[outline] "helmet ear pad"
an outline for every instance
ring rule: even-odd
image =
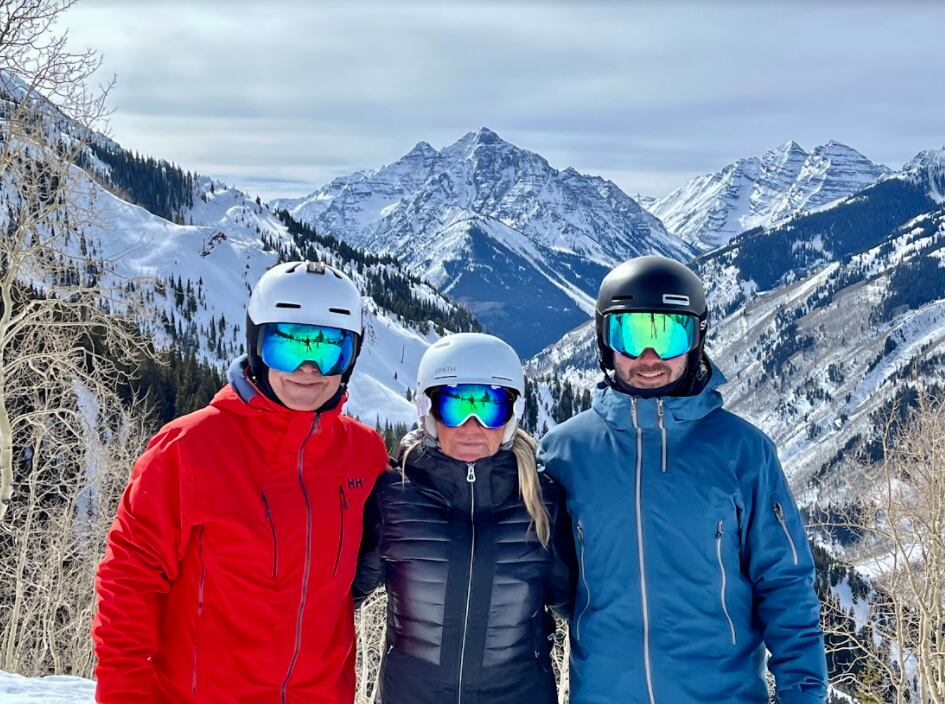
[[[599,360],[600,366],[603,371],[614,370],[614,355],[613,350],[604,342],[604,316],[599,311],[595,311],[595,318],[596,336],[599,355]]]
[[[431,413],[432,401],[426,393],[418,389],[415,397],[415,401],[419,416],[425,433],[430,437],[436,440],[438,436],[437,424]]]
[[[362,329],[360,333],[355,335],[355,348],[353,357],[349,368],[341,375],[342,377],[341,382],[343,387],[347,387],[355,368],[357,361],[362,350],[364,337],[364,330]]]

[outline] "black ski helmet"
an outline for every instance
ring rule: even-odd
[[[687,361],[687,374],[697,373],[701,362],[707,329],[707,307],[703,285],[697,275],[680,262],[662,256],[650,255],[633,258],[617,266],[606,275],[600,288],[595,311],[596,335],[601,369],[606,373],[614,369],[614,352],[605,344],[604,318],[608,313],[625,312],[653,312],[690,314],[698,319],[699,340],[695,348],[689,353]]]

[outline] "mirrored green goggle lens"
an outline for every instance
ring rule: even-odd
[[[640,357],[646,349],[652,349],[661,359],[669,359],[690,352],[695,346],[698,338],[697,331],[698,320],[694,316],[682,314],[638,312],[607,314],[605,321],[606,341],[610,348],[624,355],[635,358]]]
[[[437,387],[431,394],[432,405],[431,412],[434,418],[448,427],[460,427],[471,417],[475,417],[485,428],[494,429],[503,427],[514,415],[514,393],[503,387],[472,384]]]
[[[281,323],[267,323],[261,327],[257,351],[266,365],[275,370],[288,374],[294,372],[305,362],[313,362],[323,376],[331,376],[344,373],[352,364],[354,358],[356,335],[350,331],[332,327],[313,325]]]

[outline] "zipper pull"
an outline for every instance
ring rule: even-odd
[[[722,538],[722,537],[724,533],[724,526],[722,521],[718,521],[717,527],[716,538],[718,539]]]
[[[779,502],[775,502],[773,505],[773,509],[776,516],[780,523],[784,523],[784,517],[783,508]]]
[[[474,483],[476,479],[475,470],[475,463],[467,463],[467,472],[466,481],[469,483]]]
[[[631,399],[631,413],[634,426],[637,427],[638,423],[637,408],[637,401],[636,397],[631,396],[630,401]]]
[[[584,531],[583,526],[581,522],[577,522],[577,531],[579,538],[580,542],[583,544],[585,539],[584,538]]]
[[[658,416],[661,420],[664,416],[664,402],[662,398],[657,398],[657,408]]]
[[[339,488],[341,504],[343,509],[348,509],[349,507],[343,485],[339,485]]]

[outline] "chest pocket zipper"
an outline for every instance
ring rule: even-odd
[[[578,616],[575,622],[575,636],[578,641],[580,638],[580,628],[581,620],[588,609],[590,605],[590,591],[585,568],[585,537],[583,525],[580,521],[577,524],[577,530],[580,546],[580,571],[586,594],[586,602],[584,607]]]
[[[273,553],[272,568],[272,576],[274,579],[277,575],[278,561],[278,547],[277,534],[272,514],[271,507],[265,492],[261,491],[260,493],[262,501],[264,505],[266,517],[270,527],[272,538],[272,549]]]
[[[780,502],[775,502],[773,505],[773,510],[791,549],[793,563],[795,566],[799,564],[798,553],[794,542],[786,523],[783,507]]]
[[[716,551],[721,580],[720,600],[723,613],[729,625],[731,644],[736,646],[737,642],[735,628],[727,607],[726,591],[727,587],[727,580],[722,553],[722,540],[724,533],[724,525],[722,521],[718,521],[716,529]]]
[[[337,573],[344,543],[345,524],[345,520],[348,507],[348,504],[343,485],[339,484],[339,500],[340,526],[338,543],[335,562],[332,572],[334,577]]]
[[[200,569],[198,585],[196,618],[196,625],[192,657],[192,694],[196,696],[197,690],[197,674],[200,626],[200,622],[204,609],[204,596],[206,577],[206,565],[204,557],[203,542],[203,530],[201,527],[198,538],[198,546],[197,551],[200,564]]]

